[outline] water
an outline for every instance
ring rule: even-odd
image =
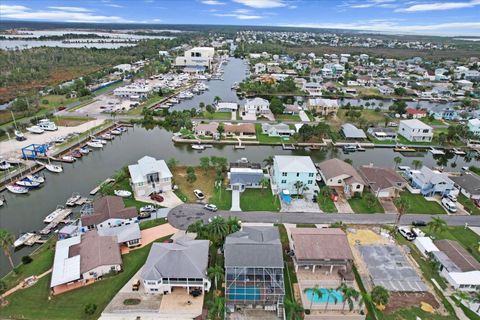
[[[5,50],[18,50],[28,49],[36,47],[54,47],[77,48],[86,48],[109,49],[114,49],[122,47],[131,46],[136,46],[136,43],[124,43],[120,42],[108,43],[101,43],[97,42],[83,43],[82,42],[76,43],[63,43],[62,41],[48,40],[43,41],[39,40],[2,40],[0,43],[0,49]],[[98,41],[95,39],[89,39],[92,41]]]
[[[232,300],[240,300],[256,301],[260,300],[260,288],[252,287],[235,287],[229,290],[229,299]]]
[[[321,293],[322,291],[322,296],[314,295],[312,289],[307,289],[305,293],[309,300],[309,301],[313,301],[315,303],[327,303],[327,301],[330,303],[339,303],[343,302],[343,294],[337,290],[333,290],[329,296],[326,289],[324,288],[320,288]]]

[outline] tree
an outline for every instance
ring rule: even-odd
[[[376,201],[376,197],[370,192],[369,192],[365,194],[364,197],[367,203],[367,206],[369,209],[372,208]]]
[[[224,132],[225,132],[224,124],[222,123],[220,123],[217,128],[217,133],[219,134],[219,138],[221,141]]]
[[[228,231],[228,234],[231,234],[236,232],[240,230],[241,228],[241,224],[238,218],[236,217],[228,217],[226,222]]]
[[[393,157],[395,158],[393,159],[396,165],[397,168],[398,166],[402,161],[402,158],[399,156],[395,156],[397,157]]]
[[[274,157],[273,156],[269,156],[263,160],[263,163],[268,167],[274,166],[273,165],[274,161]]]
[[[209,277],[214,278],[215,285],[215,289],[219,290],[218,289],[218,282],[219,280],[222,281],[224,276],[224,271],[222,267],[218,264],[216,264],[216,265],[209,268],[208,269],[208,273]]]
[[[301,320],[304,309],[303,308],[299,303],[294,300],[286,298],[285,303],[285,307],[286,311],[287,319],[292,320]]]
[[[480,310],[480,290],[478,290],[474,293],[473,294],[471,300],[474,303],[478,303],[479,305],[476,311],[478,314]]]
[[[270,110],[271,110],[273,114],[277,115],[278,114],[283,114],[285,107],[282,101],[277,97],[273,97],[271,101],[270,102]]]
[[[199,159],[200,161],[200,167],[204,170],[204,174],[207,174],[208,170],[210,167],[210,158],[208,156],[204,156]]]
[[[320,286],[316,285],[312,288],[308,288],[304,290],[305,294],[308,296],[308,291],[312,292],[311,293],[311,296],[308,297],[309,298],[311,302],[310,304],[310,308],[311,310],[316,296],[319,300],[323,295],[324,294],[323,291],[318,287]]]
[[[416,170],[420,168],[423,164],[424,163],[420,160],[417,159],[412,161],[412,165]]]
[[[196,221],[188,226],[186,231],[188,232],[186,233],[196,233],[199,238],[203,238],[205,234],[204,232],[205,230],[205,226],[202,220],[200,219]]]
[[[222,100],[220,96],[215,96],[214,99],[214,103],[217,104]]]
[[[333,288],[326,288],[324,294],[326,295],[327,299],[325,308],[325,312],[327,311],[330,300],[330,298],[332,298],[335,305],[338,301],[337,295],[336,297],[335,292]]]
[[[215,108],[211,105],[210,104],[206,105],[206,111],[209,113],[213,114],[215,112]]]
[[[84,308],[84,312],[88,315],[92,315],[96,312],[97,308],[97,305],[93,303],[88,303]]]
[[[190,184],[196,181],[197,179],[195,172],[195,169],[192,167],[188,167],[187,170],[187,180]]]
[[[352,311],[354,307],[354,300],[356,301],[359,299],[360,293],[353,288],[349,287],[344,283],[342,283],[336,290],[342,292],[343,296],[343,306],[342,311],[346,310],[345,309],[346,303],[348,302],[350,312],[351,311]]]
[[[372,302],[376,304],[377,305],[387,305],[389,300],[389,294],[388,290],[381,286],[375,286],[372,291],[371,294]]]
[[[224,237],[228,234],[228,227],[226,221],[223,217],[214,217],[211,221],[207,226],[208,234],[210,239],[215,243],[220,243]]]
[[[15,240],[13,234],[8,231],[5,229],[0,229],[0,245],[5,255],[9,261],[11,268],[14,269],[14,266],[11,254],[11,247],[12,247]]]
[[[407,94],[407,90],[403,87],[398,87],[394,88],[394,93],[399,96],[403,96]]]
[[[427,225],[428,230],[433,233],[435,232],[439,232],[440,233],[446,230],[447,228],[447,222],[439,217],[433,217],[432,219]]]
[[[100,187],[99,192],[102,196],[113,195],[114,193],[114,189],[112,184],[108,183],[102,183]]]
[[[397,207],[398,213],[397,218],[395,224],[395,229],[397,228],[402,216],[406,213],[409,207],[409,203],[407,199],[406,198],[398,197],[394,202],[395,206]]]
[[[167,162],[167,165],[170,170],[174,170],[178,164],[180,162],[174,158],[170,158]]]
[[[264,189],[268,187],[270,182],[268,178],[264,177],[260,179],[259,184],[261,185],[262,189],[262,193],[264,193]]]
[[[7,290],[7,285],[5,281],[6,280],[0,279],[0,308],[3,304],[3,295]]]
[[[300,193],[300,189],[301,189],[304,187],[304,183],[303,182],[298,180],[298,182],[297,180],[294,184],[294,186],[297,191],[297,197],[299,197]]]
[[[345,162],[351,165],[353,164],[353,160],[348,158],[343,160],[345,161],[343,162]]]
[[[225,298],[223,297],[216,297],[215,299],[208,301],[208,319],[215,320],[219,320],[224,319],[224,314],[225,308],[224,310],[225,304]]]

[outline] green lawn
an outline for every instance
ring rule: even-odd
[[[272,194],[270,187],[268,187],[262,190],[254,189],[247,189],[240,194],[240,206],[243,211],[280,211],[280,205],[278,197],[273,195]]]
[[[430,119],[430,117],[424,117],[420,119],[423,122],[428,125],[445,125],[445,123],[443,121],[435,119]]]
[[[291,143],[295,141],[291,138],[285,139],[281,137],[271,137],[266,134],[263,134],[262,131],[261,125],[262,124],[259,123],[255,124],[255,126],[257,139],[260,143],[267,144],[272,144]]]
[[[404,191],[400,193],[400,197],[408,200],[409,206],[406,213],[415,214],[444,214],[447,212],[443,208],[438,202],[432,201],[428,201],[420,194],[413,194],[408,191]]]
[[[205,118],[213,120],[231,120],[231,112],[213,112],[215,113],[203,112],[205,113],[201,113],[195,118]]]
[[[216,188],[214,192],[212,197],[209,198],[209,203],[215,204],[220,210],[230,210],[232,204],[231,201],[231,191],[223,189]]]
[[[2,318],[50,320],[61,319],[98,319],[101,313],[114,296],[124,285],[139,269],[145,262],[152,244],[139,249],[122,256],[124,270],[117,275],[108,277],[91,285],[84,287],[53,297],[49,299],[51,275],[46,276],[38,281],[35,285],[27,289],[18,291],[14,293],[7,298],[9,302],[8,306],[4,307],[1,312]],[[84,313],[85,304],[93,303],[97,305],[97,311],[92,315],[88,315]],[[160,242],[170,237],[166,237],[158,240]]]
[[[337,211],[337,209],[334,203],[331,199],[330,197],[326,197],[323,195],[321,189],[317,198],[319,207],[323,212],[328,213],[336,213]],[[329,187],[325,186],[321,188],[323,189],[324,188],[329,189]]]
[[[140,225],[140,230],[148,229],[154,227],[167,223],[167,222],[166,218],[158,218],[156,219],[144,221],[140,220],[140,222],[139,227]]]
[[[369,205],[366,199],[366,194],[370,193],[366,191],[364,191],[361,197],[357,198],[352,198],[348,200],[349,203],[352,209],[355,213],[384,213],[384,210],[380,203],[379,203],[377,198],[375,198],[375,200],[373,204]]]
[[[474,204],[472,200],[467,198],[467,197],[460,193],[460,194],[457,200],[464,206],[465,210],[469,212],[472,215],[480,215],[480,208],[479,208]]]
[[[290,121],[301,121],[301,120],[299,115],[282,114],[280,115],[275,115],[275,119],[277,120]]]

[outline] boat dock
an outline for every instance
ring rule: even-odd
[[[282,149],[285,150],[295,150],[295,148],[294,144],[288,144],[282,143]]]
[[[65,218],[67,218],[72,212],[72,210],[70,209],[64,209],[59,215],[44,228],[38,232],[42,235],[46,235],[50,233],[55,227],[61,223],[65,223],[66,222]]]
[[[36,234],[30,238],[26,241],[25,241],[24,245],[28,246],[32,246],[37,243],[44,243],[45,241],[46,240],[41,240],[41,235],[37,234]]]
[[[96,187],[90,191],[90,195],[95,195],[100,189],[103,184],[110,184],[115,182],[115,179],[111,178],[108,178],[105,180]]]

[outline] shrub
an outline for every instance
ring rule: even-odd
[[[136,305],[140,304],[141,300],[139,299],[132,298],[128,299],[125,299],[123,302],[124,305]]]
[[[97,308],[97,305],[92,303],[88,303],[90,304],[85,305],[85,309],[84,310],[87,315],[93,315],[95,312]]]
[[[27,256],[23,256],[21,260],[23,264],[28,264],[32,262],[33,260],[30,256],[26,255]]]

